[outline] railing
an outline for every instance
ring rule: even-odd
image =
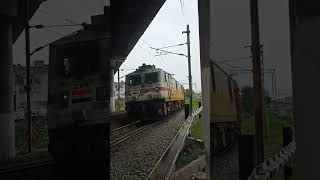
[[[276,154],[271,158],[258,165],[253,171],[249,177],[248,180],[269,180],[274,177],[280,175],[283,170],[284,166],[294,157],[296,149],[296,145],[294,141],[288,145],[281,150],[280,152]]]
[[[168,147],[165,152],[157,163],[156,165],[150,174],[147,179],[150,180],[156,180],[161,179],[166,180],[170,179],[173,175],[175,163],[179,154],[182,149],[184,145],[185,140],[189,133],[194,117],[198,115],[202,110],[202,106],[188,117],[178,132]]]

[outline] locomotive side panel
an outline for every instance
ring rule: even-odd
[[[184,90],[183,86],[179,83],[170,75],[169,78],[168,86],[169,90],[169,94],[167,98],[166,96],[166,102],[175,101],[183,101],[184,99]]]
[[[238,121],[237,111],[236,96],[234,89],[235,88],[234,83],[236,81],[234,81],[229,77],[218,67],[214,65],[213,64],[211,71],[213,71],[212,74],[212,82],[210,100],[211,104],[210,117],[210,121],[214,123],[215,122],[231,122]]]

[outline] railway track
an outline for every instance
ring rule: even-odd
[[[149,122],[140,120],[134,122],[120,127],[112,130],[111,137],[111,143],[110,141],[111,147],[113,147],[126,140],[131,138],[136,135],[142,132],[151,127],[161,123],[162,122],[168,119],[169,119],[177,113],[178,112],[174,112],[170,114],[162,119],[156,119],[157,121],[150,120]]]
[[[49,158],[49,159],[42,160],[38,160],[29,162],[23,162],[19,163],[19,162],[12,164],[14,165],[4,167],[0,167],[0,175],[11,173],[27,170],[37,168],[44,166],[49,166],[55,164],[55,161],[53,159]]]
[[[113,147],[128,139],[129,139],[134,136],[157,124],[161,122],[160,121],[149,124],[145,124],[141,125],[138,123],[144,123],[140,121],[137,121],[132,123],[113,130],[111,138],[111,147]]]

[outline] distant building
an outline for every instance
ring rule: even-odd
[[[120,83],[120,98],[124,99],[125,97],[125,83],[126,82],[122,81]],[[118,82],[114,82],[114,98],[117,99],[118,99]]]
[[[45,117],[46,115],[47,97],[48,91],[48,65],[41,60],[36,60],[30,68],[31,90],[31,110],[34,115],[41,116]],[[16,119],[24,119],[25,115],[26,107],[27,103],[26,98],[26,88],[25,90],[26,82],[26,70],[25,66],[19,65],[14,65],[15,92],[15,101]]]

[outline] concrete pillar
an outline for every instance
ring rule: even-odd
[[[320,157],[320,146],[318,142],[320,135],[319,127],[320,127],[319,115],[320,89],[319,76],[320,78],[320,52],[319,54],[320,48],[319,44],[320,40],[320,14],[317,8],[319,3],[316,1],[290,1],[291,37],[292,80],[293,88],[294,119],[295,127],[296,155],[296,165],[294,175],[295,179],[320,179],[319,167]]]
[[[210,110],[212,105],[210,101],[211,97],[212,83],[207,82],[212,82],[211,77],[211,72],[210,63],[212,55],[212,48],[211,44],[212,38],[212,30],[211,30],[213,23],[209,20],[214,18],[211,12],[210,14],[210,9],[213,9],[213,5],[212,1],[206,0],[198,0],[199,20],[199,25],[200,47],[200,53],[201,75],[202,97],[203,108],[202,112],[203,124],[205,151],[206,165],[207,179],[212,179],[212,173],[210,173],[210,169],[214,168],[211,162],[212,157],[210,151],[211,140],[210,135]]]
[[[111,65],[109,70],[110,76],[109,75],[110,85],[110,112],[114,112],[115,110],[115,104],[114,93],[115,95],[114,90],[114,67],[115,66]],[[112,62],[111,64],[113,64]]]
[[[3,162],[15,157],[15,130],[13,104],[14,106],[13,87],[13,70],[12,47],[12,24],[6,24],[0,23],[0,44],[1,42],[0,49],[0,162]]]

